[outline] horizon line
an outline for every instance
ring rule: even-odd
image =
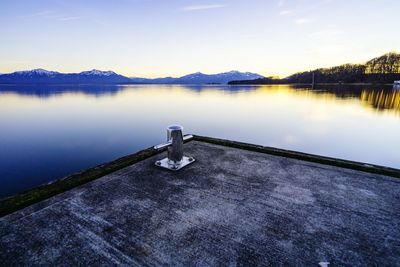
[[[249,73],[256,74],[266,78],[272,77],[282,79],[281,75],[273,75],[275,74],[265,75],[259,74],[258,72],[252,71],[245,71],[230,69],[232,70],[213,73],[208,73],[200,71],[193,72],[181,75],[182,76],[177,76],[165,75],[154,77],[143,76],[127,75],[120,74],[113,70],[102,70],[95,68],[91,68],[77,72],[76,71],[70,72],[65,72],[54,70],[50,70],[40,67],[35,68],[22,70],[15,70],[11,72],[7,72],[5,73],[1,72],[0,75],[9,74],[20,72],[38,70],[42,70],[50,72],[56,72],[62,74],[79,74],[83,72],[92,71],[96,70],[103,72],[113,72],[119,75],[129,78],[142,78],[147,79],[170,78],[179,78],[187,75],[199,73],[207,75],[213,75],[232,72]],[[283,77],[284,78],[291,76],[298,73],[314,71],[320,69],[327,69],[348,64],[359,65],[367,63],[369,60],[360,63],[344,63],[337,65],[332,65],[328,67],[320,67],[310,70],[303,70],[297,71]],[[391,54],[400,54],[400,53],[394,50],[385,53],[380,56],[373,57],[370,60]]]

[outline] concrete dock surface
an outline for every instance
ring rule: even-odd
[[[0,218],[0,266],[106,266],[115,265],[138,266],[319,266],[318,262],[329,262],[331,266],[400,266],[400,179],[392,177],[273,155],[197,141],[185,143],[185,154],[195,157],[196,162],[177,172],[162,169],[154,165],[155,161],[166,156],[164,152],[90,182]]]

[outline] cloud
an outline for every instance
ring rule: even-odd
[[[333,0],[323,0],[319,1],[303,0],[290,1],[286,0],[278,0],[277,4],[280,10],[279,15],[283,16],[291,14],[303,14],[304,17],[307,13],[309,13],[315,11],[315,9],[322,8],[326,8],[325,6],[330,4],[331,3],[335,1]],[[298,24],[304,24],[305,19],[300,19]],[[306,23],[312,22],[310,21],[312,20],[305,22]]]
[[[299,18],[301,19],[297,19],[293,22],[298,25],[302,25],[307,24],[313,22],[313,19],[309,18]]]
[[[282,16],[288,15],[293,13],[295,11],[291,10],[282,10],[279,14]]]
[[[219,4],[210,4],[208,5],[196,5],[183,7],[182,10],[187,11],[194,11],[203,10],[216,9],[225,7],[227,5]]]

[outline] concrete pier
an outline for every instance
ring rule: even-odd
[[[399,174],[398,170],[326,158],[287,151],[270,149],[238,143],[198,137],[184,145],[186,154],[196,157],[196,162],[175,173],[153,165],[155,161],[166,156],[165,152],[159,153],[147,153],[143,160],[127,166],[120,160],[121,169],[110,173],[110,165],[103,165],[108,174],[19,210],[0,218],[0,266],[29,266],[46,265],[69,266],[85,265],[174,266],[318,266],[318,262],[330,262],[330,266],[400,266],[400,179],[393,177]],[[0,202],[17,206],[24,200]],[[103,167],[97,167],[96,174],[101,173]]]

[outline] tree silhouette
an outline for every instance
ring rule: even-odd
[[[346,64],[329,68],[322,68],[310,71],[296,73],[283,79],[264,78],[260,79],[243,81],[233,81],[228,84],[286,84],[297,83],[310,84],[312,81],[312,75],[315,74],[315,83],[393,83],[394,80],[400,80],[400,53],[391,52],[379,57],[374,58],[363,64]]]

